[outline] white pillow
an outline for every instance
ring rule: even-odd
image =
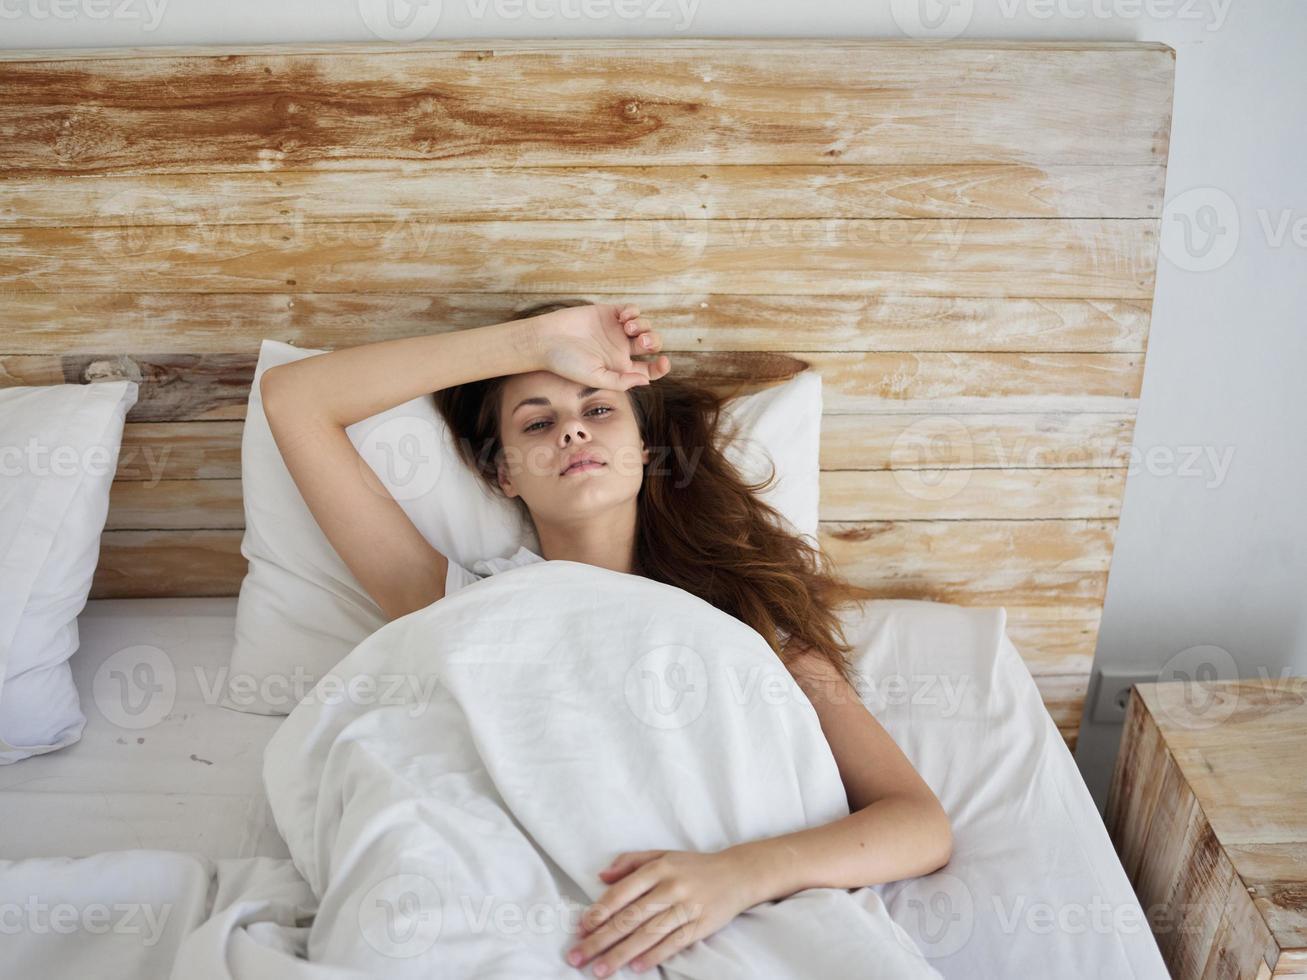
[[[64,747],[80,739],[85,722],[68,661],[79,645],[77,617],[86,603],[98,559],[100,538],[107,515],[110,487],[115,473],[126,413],[138,400],[138,384],[132,380],[97,383],[0,389],[0,570],[0,765]]]
[[[238,597],[234,645],[222,703],[226,707],[263,714],[287,714],[346,653],[387,621],[320,530],[287,470],[264,415],[258,383],[269,367],[323,353],[264,339],[251,388],[242,440],[242,476],[246,526],[241,551],[250,564]],[[350,426],[345,430],[360,454],[432,546],[465,568],[482,559],[508,557],[524,546],[539,554],[538,537],[513,502],[493,494],[458,456],[452,435],[428,394]],[[798,531],[817,541],[821,376],[807,370],[787,383],[729,401],[724,410],[725,428],[733,438],[722,450],[753,482],[769,471],[764,452],[776,460],[777,485],[762,495]]]

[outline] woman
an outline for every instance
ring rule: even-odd
[[[747,484],[714,445],[722,397],[670,377],[660,337],[633,306],[560,303],[535,308],[501,324],[449,333],[379,342],[285,364],[266,371],[260,385],[270,426],[297,486],[332,545],[385,614],[393,619],[443,598],[450,562],[424,539],[391,496],[378,492],[344,427],[428,392],[433,394],[466,462],[495,490],[519,501],[536,530],[542,558],[583,562],[668,583],[692,592],[754,628],[771,646],[812,702],[845,786],[851,815],[828,824],[707,853],[661,850],[621,853],[598,876],[610,887],[583,914],[567,961],[605,977],[623,966],[645,970],[719,929],[746,908],[808,888],[854,888],[931,873],[947,863],[953,846],[948,818],[932,791],[858,697],[835,604],[852,593],[829,570],[826,556],[785,526],[755,492],[771,483]]]

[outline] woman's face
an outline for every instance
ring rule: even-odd
[[[500,391],[500,433],[504,454],[498,469],[499,483],[509,497],[521,496],[536,521],[566,522],[596,511],[630,502],[637,496],[643,480],[643,467],[649,458],[628,393],[609,389],[592,389],[547,371],[512,375]],[[582,455],[596,457],[598,464],[567,468]]]

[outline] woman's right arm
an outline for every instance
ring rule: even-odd
[[[260,390],[270,429],[296,485],[325,536],[366,591],[391,620],[443,598],[448,559],[428,543],[353,446],[345,427],[427,393],[472,381],[541,369],[537,317],[441,334],[383,341],[325,353],[268,369],[261,376]]]

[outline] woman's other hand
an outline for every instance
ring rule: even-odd
[[[582,969],[594,962],[593,976],[610,976],[627,964],[636,972],[646,971],[693,943],[717,931],[760,900],[753,885],[755,870],[746,848],[736,847],[709,853],[689,851],[661,850],[622,853],[599,876],[611,885],[582,915],[578,930],[579,941],[569,950],[568,963]]]
[[[670,371],[670,360],[660,353],[662,340],[641,316],[635,305],[598,304],[553,311],[533,319],[538,368],[592,387],[623,391],[640,384],[647,384],[664,376]],[[656,355],[650,360],[634,360],[639,355]]]

